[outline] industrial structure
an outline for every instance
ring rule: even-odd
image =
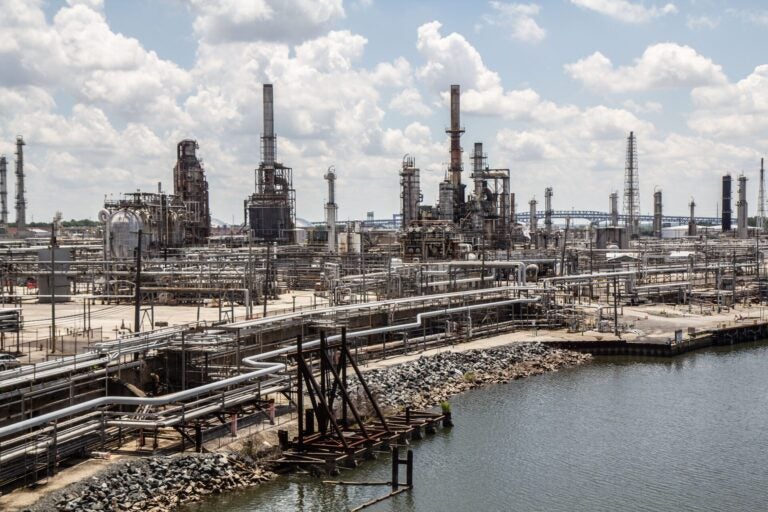
[[[8,221],[7,190],[7,161],[5,155],[0,155],[0,228],[7,229]]]
[[[624,213],[626,217],[626,225],[630,238],[639,236],[640,195],[639,190],[639,177],[637,147],[634,132],[630,132],[627,142],[625,174],[624,185]]]
[[[747,178],[743,174],[738,177],[738,190],[737,213],[737,237],[743,239],[748,237],[748,209],[746,184]]]
[[[759,181],[758,210],[756,226],[761,230],[765,229],[766,214],[765,209],[765,181],[764,160],[762,157],[760,162]]]
[[[722,212],[722,221],[721,228],[724,233],[732,230],[732,211],[731,207],[732,191],[732,178],[730,174],[727,174],[722,177],[722,198],[721,202]]]
[[[330,166],[327,171],[325,178],[328,184],[328,200],[325,206],[325,220],[327,228],[328,238],[328,252],[332,254],[338,252],[337,229],[337,215],[338,207],[335,201],[335,185],[336,175],[334,166]]]
[[[16,224],[17,232],[20,233],[26,229],[26,208],[27,204],[25,194],[25,184],[23,147],[25,143],[22,136],[17,136],[16,143],[16,200],[15,204],[16,208]]]
[[[653,195],[654,211],[653,224],[652,231],[654,238],[662,238],[662,219],[663,215],[662,210],[663,207],[662,202],[662,190],[656,190]]]
[[[28,358],[22,368],[0,370],[0,490],[34,482],[59,470],[63,462],[88,454],[136,446],[141,454],[161,449],[203,449],[204,442],[251,425],[264,426],[282,413],[298,420],[296,436],[280,433],[283,460],[315,471],[330,470],[383,444],[387,428],[413,431],[411,410],[382,415],[371,389],[364,389],[363,366],[394,354],[419,353],[505,332],[557,329],[558,338],[591,339],[595,350],[644,350],[646,355],[668,354],[700,343],[698,327],[668,337],[642,331],[636,308],[650,308],[651,316],[666,316],[676,307],[675,321],[697,315],[723,322],[765,301],[766,270],[760,229],[748,238],[747,175],[738,176],[737,231],[731,230],[731,175],[711,179],[711,189],[722,186],[722,217],[696,217],[693,197],[680,215],[664,215],[661,188],[654,189],[652,214],[641,215],[636,137],[629,131],[625,168],[615,170],[615,186],[624,185],[622,212],[617,191],[610,192],[607,210],[554,209],[554,185],[545,187],[543,200],[519,196],[518,213],[513,190],[526,175],[512,181],[509,166],[492,166],[481,142],[472,143],[470,177],[463,180],[459,85],[450,86],[449,161],[434,204],[423,204],[422,183],[429,181],[410,153],[392,163],[391,183],[399,182],[400,216],[338,222],[337,186],[345,185],[332,165],[325,172],[324,220],[311,224],[296,220],[292,169],[277,162],[272,85],[263,84],[264,125],[254,193],[246,199],[243,225],[212,230],[208,183],[196,140],[186,138],[177,144],[173,191],[133,192],[105,200],[100,229],[74,234],[55,220],[51,236],[5,241],[0,256],[0,298],[14,310],[0,312],[0,344],[7,330],[18,335],[15,353]],[[95,338],[90,323],[113,311],[126,312],[124,324]],[[17,217],[24,226],[23,140],[17,139]],[[50,320],[39,321],[24,332],[21,310],[40,303],[51,306]],[[376,425],[361,417],[346,377],[348,367],[360,384],[359,396]],[[0,158],[0,221],[7,224],[5,160]],[[175,315],[156,319],[154,307],[161,304]],[[763,161],[758,216],[764,217]],[[751,319],[748,334],[768,333],[768,323],[756,328]],[[68,315],[56,317],[55,306],[69,301]]]
[[[186,139],[177,144],[177,161],[173,171],[174,187],[174,195],[182,201],[185,207],[184,238],[184,243],[192,245],[204,244],[210,235],[211,221],[208,186],[202,162],[196,155],[196,151],[199,147],[196,140]]]
[[[246,201],[245,207],[247,212],[249,229],[254,240],[258,242],[266,242],[284,244],[292,244],[295,240],[295,190],[293,186],[292,169],[276,161],[276,137],[274,129],[274,104],[272,84],[263,84],[263,132],[261,138],[261,162],[256,171],[256,191]]]

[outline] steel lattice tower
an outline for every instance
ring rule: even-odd
[[[630,132],[627,143],[624,191],[624,213],[626,220],[627,232],[630,237],[639,234],[640,199],[639,188],[639,177],[636,140],[633,132]]]

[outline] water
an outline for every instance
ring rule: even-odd
[[[470,392],[452,399],[456,427],[415,443],[415,489],[367,510],[377,511],[689,511],[767,510],[768,500],[768,342],[731,349],[705,351],[669,360],[597,360],[593,364]],[[189,508],[194,511],[343,511],[387,492],[385,487],[336,487],[324,485],[317,478],[294,475],[246,492],[221,497]],[[352,471],[343,471],[340,480],[389,480],[390,466],[387,456]]]

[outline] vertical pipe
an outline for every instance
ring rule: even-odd
[[[7,195],[7,161],[5,156],[0,156],[0,223],[3,227],[7,226],[8,222]]]
[[[135,287],[134,323],[134,332],[140,332],[140,321],[141,299],[141,279],[142,237],[143,233],[141,229],[138,230],[138,242],[136,250],[136,264]]]
[[[303,376],[300,369],[300,362],[303,358],[302,345],[302,334],[297,336],[297,384],[297,401],[298,441],[298,449],[300,452],[303,448],[304,440],[304,407]]]

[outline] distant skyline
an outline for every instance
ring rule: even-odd
[[[555,209],[607,209],[610,191],[622,193],[626,137],[633,130],[637,136],[642,214],[650,213],[654,187],[663,189],[665,214],[685,214],[691,197],[695,197],[698,215],[716,215],[722,174],[747,175],[749,215],[756,214],[760,159],[768,146],[768,59],[762,45],[768,25],[768,7],[763,1],[686,0],[558,0],[534,2],[503,2],[335,0],[0,0],[0,151],[9,163],[9,221],[13,221],[15,135],[24,135],[28,221],[49,221],[59,209],[65,218],[95,218],[106,196],[157,189],[158,181],[171,193],[176,142],[188,137],[198,140],[209,180],[212,217],[230,223],[243,221],[243,201],[253,190],[260,145],[262,83],[274,83],[278,160],[294,169],[298,218],[322,220],[326,188],[322,177],[329,165],[336,167],[339,220],[362,218],[370,210],[380,219],[399,212],[399,169],[404,154],[412,155],[421,169],[424,203],[433,204],[448,161],[448,90],[451,83],[461,84],[465,181],[469,181],[469,151],[474,142],[483,142],[490,166],[510,169],[519,212],[533,196],[543,200],[544,187],[553,186]]]

